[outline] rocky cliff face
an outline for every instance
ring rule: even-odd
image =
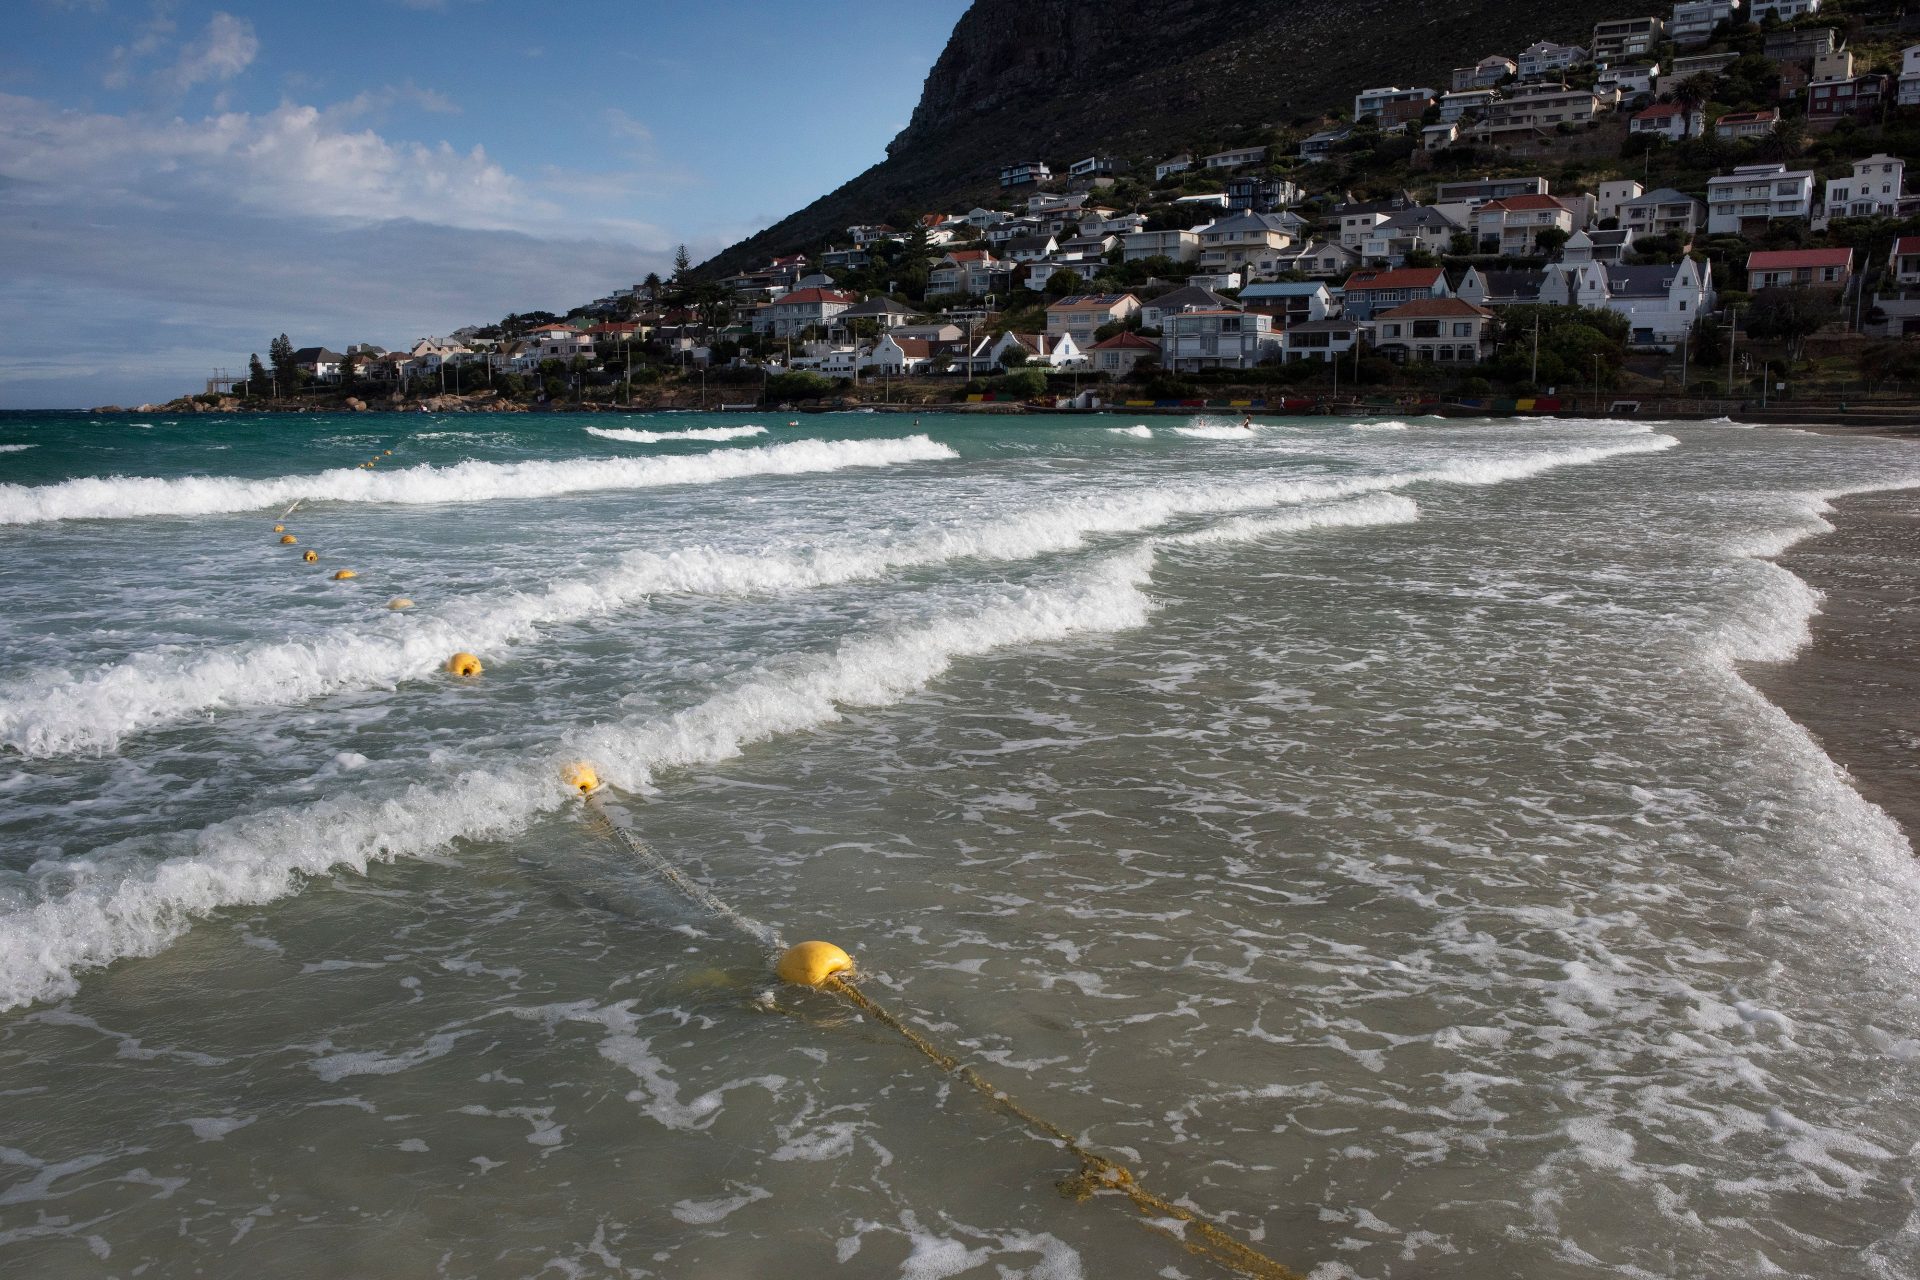
[[[1294,124],[1334,107],[1349,107],[1357,89],[1383,84],[1447,86],[1449,70],[1499,50],[1511,56],[1538,38],[1585,44],[1595,21],[1646,10],[1643,0],[1458,0],[1448,7],[1415,0],[1005,0],[974,0],[928,75],[920,103],[882,162],[831,194],[718,257],[704,269],[720,273],[843,235],[846,225],[883,218],[896,209],[964,207],[994,192],[999,165],[1033,158],[1062,166],[1097,151],[1140,162],[1186,146],[1207,146],[1246,129]]]

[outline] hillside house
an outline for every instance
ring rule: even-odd
[[[1659,63],[1644,63],[1608,67],[1598,75],[1595,86],[1597,90],[1615,92],[1622,104],[1654,93],[1660,72]]]
[[[1027,367],[1071,368],[1086,365],[1085,357],[1071,335],[1027,334],[1003,332],[987,351],[988,365],[1010,368],[1023,363]],[[1024,362],[1016,359],[1010,364],[1007,357],[1016,350],[1024,355]]]
[[[1368,319],[1374,314],[1410,301],[1448,297],[1452,295],[1444,271],[1439,267],[1403,268],[1396,269],[1363,269],[1348,277],[1344,285],[1343,310],[1348,317],[1360,320]]]
[[[1782,30],[1765,33],[1763,45],[1763,56],[1776,62],[1810,62],[1822,53],[1829,53],[1838,47],[1837,31],[1833,28],[1819,27]],[[1761,0],[1755,0],[1753,19],[1757,24],[1760,18]]]
[[[1051,181],[1053,175],[1048,166],[1042,161],[1026,161],[1004,166],[999,172],[999,184],[1004,190]]]
[[[1450,89],[1456,92],[1463,91],[1492,89],[1519,72],[1515,60],[1499,55],[1491,55],[1470,66],[1457,68],[1451,71]]]
[[[1114,294],[1089,294],[1063,297],[1047,307],[1047,333],[1054,336],[1070,335],[1081,350],[1090,349],[1095,343],[1095,331],[1104,325],[1125,320],[1142,309],[1139,299],[1131,293]]]
[[[1438,91],[1427,87],[1412,87],[1384,86],[1360,91],[1354,98],[1353,119],[1357,121],[1370,118],[1377,121],[1383,131],[1394,131],[1419,118],[1438,97]]]
[[[1244,213],[1218,220],[1199,230],[1200,248],[1199,263],[1203,268],[1219,271],[1239,270],[1251,259],[1294,243],[1286,221],[1274,214]]]
[[[1676,141],[1702,136],[1705,130],[1705,112],[1698,106],[1688,108],[1678,103],[1656,103],[1630,116],[1629,131],[1635,134],[1648,134]]]
[[[1670,96],[1685,82],[1697,76],[1719,76],[1739,57],[1734,52],[1721,53],[1688,55],[1674,58],[1668,69],[1656,77],[1654,88],[1656,93]]]
[[[1550,195],[1531,195],[1490,201],[1473,214],[1473,232],[1483,252],[1496,252],[1506,256],[1527,256],[1537,253],[1539,233],[1551,228],[1570,233],[1575,229],[1574,211],[1565,203]]]
[[[1627,201],[1637,198],[1644,193],[1640,181],[1628,179],[1614,179],[1600,182],[1594,195],[1594,216],[1599,219],[1619,219],[1621,206]]]
[[[1727,113],[1714,122],[1714,132],[1716,137],[1726,140],[1738,140],[1765,137],[1777,131],[1780,121],[1780,112],[1772,108],[1764,110]]]
[[[1887,266],[1889,279],[1874,294],[1873,305],[1880,318],[1874,326],[1879,335],[1885,337],[1920,337],[1920,235],[1896,238],[1890,249]]]
[[[1090,368],[1098,372],[1102,372],[1117,380],[1130,375],[1137,364],[1144,360],[1159,362],[1161,347],[1160,342],[1128,330],[1093,345],[1088,352]]]
[[[841,324],[856,322],[871,322],[884,331],[894,330],[908,324],[915,314],[911,309],[883,295],[859,303],[841,312],[838,318]]]
[[[1897,84],[1896,105],[1902,108],[1920,106],[1920,44],[1904,48]]]
[[[1221,310],[1188,310],[1167,316],[1162,329],[1161,347],[1166,368],[1185,373],[1219,368],[1245,369],[1254,367],[1279,354],[1280,338],[1269,315],[1225,309]]]
[[[1667,25],[1667,35],[1676,45],[1687,46],[1707,43],[1714,37],[1715,29],[1722,23],[1728,23],[1734,20],[1739,7],[1739,0],[1681,0],[1673,5],[1671,18]]]
[[[1562,77],[1568,68],[1586,63],[1589,59],[1587,50],[1578,46],[1562,45],[1547,41],[1539,41],[1522,50],[1516,62],[1517,75],[1522,82]]]
[[[1224,187],[1229,209],[1261,213],[1271,213],[1301,201],[1303,194],[1299,186],[1289,180],[1281,178],[1252,176],[1236,176],[1228,179]]]
[[[1448,253],[1454,234],[1468,230],[1466,221],[1436,207],[1417,207],[1395,213],[1371,229],[1365,237],[1360,248],[1362,260],[1373,265],[1401,266],[1410,252],[1420,250],[1436,254]],[[1457,210],[1464,210],[1465,206],[1453,206]]]
[[[1550,266],[1538,297],[1542,304],[1579,306],[1612,311],[1626,318],[1629,326],[1628,344],[1642,349],[1674,350],[1684,341],[1701,314],[1711,311],[1716,299],[1709,274],[1691,258],[1683,258],[1679,263],[1647,266],[1626,266],[1597,263]]]
[[[1749,289],[1756,291],[1767,288],[1807,287],[1840,290],[1851,280],[1853,251],[1845,247],[1839,248],[1768,251],[1756,251],[1749,254],[1746,265]]]
[[[1481,117],[1492,103],[1499,100],[1499,93],[1491,89],[1471,89],[1446,93],[1439,101],[1439,119],[1443,124]]]
[[[1203,164],[1206,170],[1227,170],[1266,162],[1268,150],[1267,146],[1256,146],[1231,149],[1210,155],[1204,158]]]
[[[1560,262],[1570,264],[1593,262],[1616,264],[1623,262],[1634,238],[1634,233],[1628,229],[1594,230],[1581,229],[1574,232],[1563,247],[1559,257]]]
[[[906,337],[888,333],[878,339],[861,362],[863,370],[879,376],[907,376],[927,371],[933,360],[932,344],[925,338]]]
[[[1115,172],[1116,164],[1112,157],[1096,155],[1071,163],[1067,172],[1069,179],[1109,176]]]
[[[309,347],[295,350],[292,354],[292,363],[295,369],[309,377],[322,382],[336,382],[340,378],[344,355],[324,347]]]
[[[570,360],[576,356],[591,357],[594,353],[593,340],[588,334],[564,324],[557,323],[534,328],[522,336],[524,352],[534,363],[549,359]]]
[[[1751,0],[1750,20],[1757,25],[1767,16],[1773,16],[1783,23],[1789,23],[1801,18],[1817,14],[1822,0]]]
[[[1033,263],[1049,257],[1058,251],[1059,245],[1052,234],[1033,234],[1011,238],[1002,245],[1001,252],[1005,259],[1017,263]]]
[[[1443,150],[1457,143],[1461,135],[1461,123],[1457,120],[1434,123],[1422,126],[1420,137],[1420,144],[1423,151],[1431,152]]]
[[[1490,200],[1521,195],[1549,195],[1550,187],[1549,180],[1540,176],[1510,178],[1490,178],[1437,183],[1434,192],[1434,204],[1466,203],[1472,211]]]
[[[1849,79],[1812,83],[1807,90],[1806,119],[1809,127],[1815,129],[1831,129],[1843,119],[1853,119],[1869,124],[1879,117],[1883,104],[1890,94],[1891,86],[1888,76],[1878,74],[1864,74]]]
[[[1170,176],[1191,170],[1195,161],[1191,154],[1184,152],[1158,162],[1155,166],[1155,182],[1163,181]]]
[[[1336,308],[1331,291],[1325,282],[1290,282],[1256,283],[1245,286],[1240,293],[1240,302],[1248,310],[1272,316],[1278,328],[1289,328],[1295,324],[1328,319],[1335,314]]]
[[[1706,206],[1695,198],[1671,188],[1660,188],[1622,203],[1618,217],[1620,226],[1631,231],[1637,236],[1677,235],[1683,244],[1690,243],[1695,233],[1705,225]]]
[[[1192,262],[1199,257],[1199,234],[1191,230],[1174,230],[1170,231],[1139,231],[1125,236],[1122,243],[1123,262],[1143,261],[1156,257],[1165,257],[1177,262]]]
[[[810,327],[825,328],[859,301],[855,295],[838,289],[814,287],[794,291],[776,299],[754,317],[753,328],[757,334],[779,338],[794,338]]]
[[[1343,279],[1361,264],[1359,253],[1334,242],[1311,240],[1306,243],[1286,248],[1247,263],[1247,272],[1254,280],[1269,280],[1291,272],[1318,279]]]
[[[1497,142],[1516,134],[1549,134],[1562,124],[1577,127],[1592,121],[1615,100],[1589,90],[1574,88],[1561,84],[1533,84],[1517,90],[1513,95],[1490,104],[1472,134],[1477,140]]]
[[[1832,50],[1815,54],[1811,64],[1811,83],[1821,83],[1850,79],[1856,74],[1854,55],[1850,48],[1843,45]]]
[[[1610,64],[1646,56],[1657,46],[1665,32],[1665,23],[1659,18],[1650,16],[1608,20],[1595,24],[1590,47],[1593,62]]]
[[[1359,339],[1360,326],[1358,322],[1343,318],[1331,318],[1323,320],[1301,323],[1288,328],[1282,335],[1280,353],[1282,361],[1290,363],[1301,360],[1333,361],[1352,351]]]
[[[1370,348],[1396,362],[1477,363],[1493,355],[1496,324],[1493,312],[1455,297],[1416,299],[1378,314],[1362,323],[1362,331]]]
[[[1224,297],[1207,289],[1189,285],[1180,287],[1158,297],[1144,301],[1140,313],[1143,328],[1164,331],[1166,320],[1172,315],[1189,310],[1232,310],[1236,304]]]
[[[1853,160],[1851,177],[1830,179],[1825,186],[1823,209],[1814,224],[1823,228],[1831,219],[1880,216],[1899,217],[1904,195],[1904,160],[1880,151],[1871,156]]]
[[[1456,291],[1456,297],[1487,309],[1497,310],[1506,306],[1536,304],[1547,273],[1542,270],[1515,270],[1483,269],[1476,264],[1469,267],[1463,276]]]
[[[1708,179],[1707,230],[1709,234],[1758,234],[1769,222],[1809,218],[1812,208],[1814,174],[1807,170],[1788,170],[1783,163],[1738,166],[1730,173]]]
[[[1298,148],[1298,158],[1308,162],[1317,162],[1326,160],[1345,142],[1353,135],[1352,126],[1341,125],[1316,132],[1303,139]]]
[[[988,249],[952,250],[931,267],[929,274],[927,289],[929,295],[954,294],[981,296],[991,291],[994,273],[1002,267]]]

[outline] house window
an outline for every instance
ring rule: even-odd
[[[1457,322],[1453,324],[1452,331],[1454,337],[1468,337],[1472,336],[1472,329],[1471,322]]]

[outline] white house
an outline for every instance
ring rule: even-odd
[[[1593,30],[1591,54],[1594,61],[1608,64],[1646,54],[1657,44],[1663,34],[1664,22],[1655,16],[1606,20],[1596,24]]]
[[[1182,153],[1158,162],[1155,166],[1155,181],[1164,181],[1167,177],[1190,170],[1193,166],[1193,158],[1190,153]]]
[[[1705,43],[1712,39],[1715,29],[1720,23],[1733,21],[1739,7],[1738,0],[1680,0],[1673,6],[1667,34],[1678,45],[1689,45]]]
[[[1517,75],[1522,81],[1560,75],[1570,67],[1584,63],[1588,60],[1587,50],[1577,46],[1562,45],[1547,41],[1540,41],[1523,49],[1516,62]]]
[[[1642,185],[1638,180],[1616,179],[1599,182],[1595,194],[1595,216],[1601,219],[1612,218],[1617,220],[1620,216],[1621,205],[1644,194]]]
[[[1821,0],[1752,0],[1750,11],[1751,21],[1757,25],[1770,13],[1784,23],[1789,23],[1799,18],[1815,14],[1819,11]]]
[[[889,333],[877,340],[862,362],[862,368],[876,375],[903,376],[924,371],[931,362],[931,345],[927,339],[899,336]]]
[[[1095,345],[1090,351],[1090,365],[1095,370],[1119,379],[1128,375],[1141,360],[1159,361],[1161,347],[1158,342],[1130,331],[1118,334]]]
[[[1301,245],[1289,246],[1270,255],[1263,255],[1247,263],[1247,270],[1251,278],[1258,280],[1272,279],[1289,272],[1296,272],[1312,278],[1345,279],[1360,263],[1359,252],[1334,242],[1313,240]]]
[[[1188,285],[1144,302],[1140,314],[1143,327],[1163,331],[1169,316],[1188,310],[1227,310],[1235,306],[1230,300],[1207,289]]]
[[[1714,126],[1715,136],[1724,139],[1735,140],[1765,137],[1777,131],[1780,121],[1779,110],[1770,108],[1764,110],[1727,113],[1716,120]]]
[[[1439,99],[1439,117],[1441,122],[1457,122],[1470,116],[1477,117],[1483,114],[1490,104],[1499,99],[1499,93],[1491,89],[1472,89],[1449,92]]]
[[[1278,354],[1280,338],[1269,315],[1233,310],[1190,310],[1167,316],[1162,331],[1163,364],[1171,370],[1185,372],[1217,368],[1251,368]]]
[[[1199,255],[1199,235],[1190,229],[1169,231],[1141,231],[1125,236],[1123,243],[1123,261],[1128,262],[1142,261],[1155,257],[1164,257],[1180,262],[1193,262]]]
[[[1337,311],[1331,291],[1323,281],[1259,283],[1247,285],[1240,293],[1240,301],[1247,309],[1272,315],[1281,327],[1331,318]]]
[[[990,291],[993,272],[1000,265],[987,249],[949,251],[930,271],[927,288],[929,295],[944,294],[963,294],[977,297]]]
[[[1371,346],[1395,361],[1475,363],[1494,354],[1495,317],[1491,311],[1456,297],[1411,300],[1362,322],[1362,330]]]
[[[1822,212],[1815,224],[1818,228],[1835,218],[1886,216],[1897,216],[1904,192],[1904,160],[1884,153],[1852,161],[1853,174],[1849,177],[1829,179],[1826,185]]]
[[[857,303],[856,295],[841,290],[813,287],[794,291],[775,300],[754,316],[753,324],[754,332],[778,338],[794,337],[810,326],[824,327]]]
[[[1396,127],[1417,116],[1438,96],[1438,91],[1429,87],[1382,86],[1363,90],[1355,95],[1353,114],[1355,121],[1370,118],[1378,120],[1384,128]]]
[[[1359,336],[1359,322],[1340,318],[1332,318],[1290,326],[1282,336],[1281,357],[1286,362],[1309,360],[1332,361],[1353,350]]]
[[[1496,86],[1509,77],[1517,74],[1517,65],[1513,59],[1495,54],[1482,59],[1472,66],[1456,68],[1451,71],[1450,88],[1455,91],[1485,89]]]
[[[1573,210],[1564,201],[1549,195],[1524,195],[1489,201],[1474,213],[1474,232],[1483,250],[1514,256],[1524,256],[1536,252],[1539,233],[1549,229],[1557,229],[1571,234],[1576,225]]]
[[[1676,141],[1701,136],[1705,131],[1705,111],[1697,106],[1688,108],[1678,103],[1656,103],[1636,113],[1630,118],[1629,129],[1631,133],[1653,135]]]
[[[1690,242],[1695,232],[1705,225],[1706,215],[1705,206],[1697,199],[1672,188],[1662,188],[1635,197],[1622,203],[1618,217],[1620,226],[1631,231],[1637,236],[1677,235],[1683,244]]]
[[[1241,269],[1249,260],[1292,243],[1293,238],[1282,215],[1249,213],[1217,220],[1199,231],[1200,249],[1199,263],[1205,268],[1218,271]]]
[[[1105,325],[1126,319],[1142,308],[1139,299],[1130,293],[1115,294],[1088,294],[1060,298],[1047,308],[1047,333],[1052,336],[1070,335],[1080,349],[1085,350],[1093,345],[1095,331]]]
[[[1901,107],[1920,106],[1920,44],[1903,49],[1901,68],[1898,79],[1897,105]]]
[[[553,359],[569,360],[576,356],[590,357],[595,353],[592,339],[584,332],[563,324],[553,324],[536,328],[523,335],[523,342],[528,349],[524,352],[536,365],[540,360]]]
[[[1435,207],[1417,206],[1396,212],[1370,230],[1361,244],[1360,253],[1364,261],[1398,266],[1403,264],[1408,253],[1418,250],[1441,254],[1449,250],[1454,235],[1467,230],[1467,220]],[[1452,207],[1463,214],[1466,207],[1462,205]]]
[[[1710,234],[1737,234],[1759,229],[1774,221],[1810,218],[1812,207],[1814,174],[1807,170],[1788,170],[1783,163],[1738,166],[1730,173],[1708,179],[1707,229]]]
[[[1253,164],[1263,163],[1266,159],[1268,148],[1263,146],[1232,149],[1204,157],[1204,167],[1209,170],[1231,169]]]
[[[1007,365],[1007,355],[1016,350],[1025,354],[1025,366],[1045,366],[1055,368],[1067,368],[1086,365],[1085,357],[1070,334],[1019,334],[1004,331],[987,353],[990,364]]]
[[[1891,248],[1888,259],[1888,276],[1874,296],[1874,306],[1880,317],[1877,327],[1880,336],[1892,338],[1905,337],[1920,337],[1920,235],[1896,238]]]
[[[1604,309],[1623,315],[1629,322],[1629,343],[1637,347],[1673,350],[1684,340],[1701,313],[1711,311],[1716,300],[1709,273],[1689,257],[1678,263],[1649,266],[1625,266],[1595,262],[1550,266],[1539,295],[1540,303]]]
[[[1610,66],[1600,73],[1596,81],[1596,88],[1603,90],[1612,89],[1624,103],[1638,96],[1654,92],[1656,80],[1660,73],[1659,63]]]

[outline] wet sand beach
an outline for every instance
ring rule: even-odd
[[[1794,545],[1777,562],[1824,593],[1822,608],[1811,622],[1812,642],[1787,664],[1752,666],[1747,678],[1817,738],[1825,751],[1852,774],[1860,791],[1901,824],[1916,847],[1920,847],[1920,641],[1920,488],[1850,496],[1836,501],[1828,519],[1835,529]]]

